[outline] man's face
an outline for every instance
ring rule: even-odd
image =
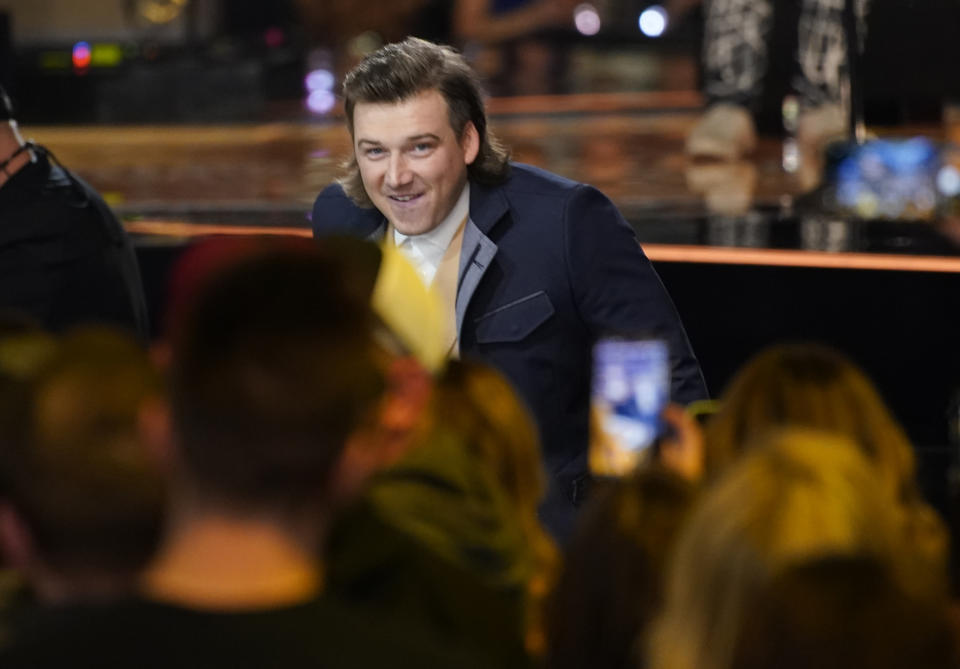
[[[401,234],[418,235],[430,231],[440,224],[454,206],[467,180],[467,167],[476,159],[479,148],[479,136],[473,124],[468,121],[461,137],[457,137],[449,122],[448,105],[440,92],[429,89],[399,103],[357,103],[353,113],[355,154],[365,190],[375,206]]]

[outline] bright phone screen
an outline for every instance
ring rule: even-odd
[[[660,432],[660,415],[669,398],[669,352],[665,341],[649,339],[610,339],[601,339],[594,347],[591,407],[591,446],[589,456],[591,472],[598,475],[617,476],[628,472],[636,467],[644,451],[654,443]]]

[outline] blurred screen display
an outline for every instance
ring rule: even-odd
[[[838,213],[864,219],[907,220],[932,220],[938,217],[945,204],[955,198],[960,191],[960,174],[953,158],[953,150],[922,137],[905,139],[874,139],[861,145],[847,144],[835,145],[828,150],[827,170],[828,192]]]
[[[634,469],[644,451],[653,444],[660,431],[660,415],[669,398],[669,356],[667,344],[663,340],[641,339],[602,339],[594,347],[591,410],[591,430],[590,469],[594,474],[608,476],[622,475]]]

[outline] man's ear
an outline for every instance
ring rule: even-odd
[[[478,155],[480,146],[480,139],[478,131],[472,121],[468,121],[465,126],[460,140],[461,148],[464,154],[464,161],[466,165],[471,165],[476,159]]]

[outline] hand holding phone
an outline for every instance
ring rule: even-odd
[[[658,461],[662,466],[689,481],[696,483],[703,479],[705,467],[705,456],[703,431],[697,418],[690,410],[676,404],[668,404],[663,411],[662,418],[669,428],[658,444]]]

